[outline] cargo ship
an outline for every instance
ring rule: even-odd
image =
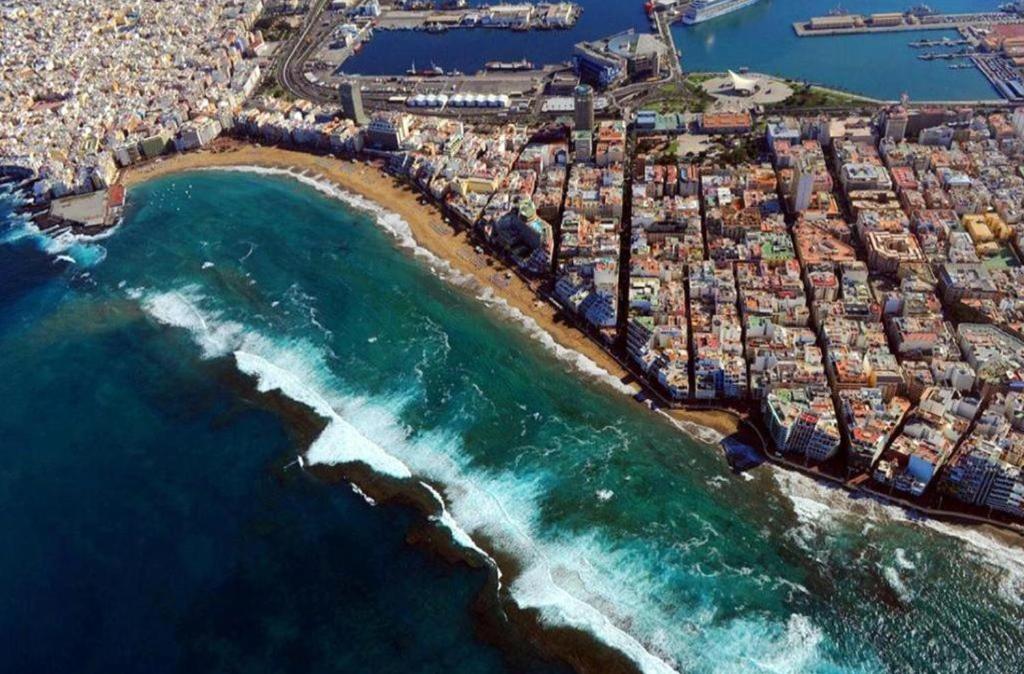
[[[485,69],[489,71],[523,71],[535,69],[535,64],[529,60],[523,59],[523,60],[507,62],[499,61],[490,61],[485,64]]]
[[[755,4],[758,0],[694,0],[681,19],[682,24],[693,25],[714,19]]]
[[[444,75],[443,69],[432,63],[430,68],[424,69],[417,69],[414,61],[412,65],[405,73],[410,76],[429,77],[434,77]]]

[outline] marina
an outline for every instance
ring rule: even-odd
[[[955,51],[926,52],[917,55],[917,59],[925,62],[970,59],[969,63],[951,64],[947,70],[967,70],[975,65],[1003,98],[1013,101],[1022,100],[1024,85],[1019,68],[1021,64],[1018,43],[1024,36],[1024,16],[1016,5],[1002,7],[1000,12],[953,13],[941,14],[922,4],[903,13],[887,12],[864,15],[833,12],[828,15],[792,24],[797,37],[821,37],[886,32],[900,32],[918,30],[956,30],[958,38],[922,39],[909,42],[911,48],[958,47]]]
[[[826,16],[836,7],[836,0],[821,0],[812,4],[780,3],[758,3],[722,19],[692,26],[676,23],[671,29],[683,54],[684,69],[694,72],[723,72],[728,69],[736,71],[745,66],[761,72],[884,100],[897,100],[905,92],[915,101],[994,100],[1000,96],[978,68],[949,69],[944,66],[948,61],[927,61],[916,58],[918,51],[907,44],[917,39],[958,41],[965,38],[955,29],[937,30],[915,35],[902,32],[859,32],[836,36],[831,39],[810,39],[798,35],[793,29],[793,23],[806,22],[809,16]],[[906,8],[908,4],[896,3],[891,0],[867,0],[837,12],[883,13]],[[969,13],[980,8],[976,0],[933,0],[930,4],[937,11],[947,15]],[[996,9],[994,1],[986,6]]]

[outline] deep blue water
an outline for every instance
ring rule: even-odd
[[[1024,670],[1024,555],[984,532],[911,519],[904,513],[768,467],[746,476],[730,473],[718,446],[692,439],[632,402],[602,378],[583,374],[570,353],[557,356],[499,306],[444,277],[442,263],[400,245],[382,227],[403,233],[394,217],[374,218],[286,177],[210,171],[162,178],[132,189],[124,226],[97,242],[46,242],[9,218],[0,229],[0,439],[0,520],[9,542],[0,554],[0,670],[15,672],[556,672],[522,647],[509,655],[477,639],[470,607],[486,572],[446,563],[405,541],[420,516],[394,505],[370,506],[345,485],[320,483],[294,462],[300,451],[283,420],[238,379],[239,368],[334,417],[306,456],[326,463],[358,453],[383,471],[402,466],[439,487],[456,526],[517,560],[522,572],[502,580],[519,605],[538,609],[546,622],[586,629],[655,671],[714,672],[1006,672]]]
[[[998,99],[999,95],[977,69],[949,70],[945,61],[924,61],[916,58],[920,52],[906,43],[924,37],[935,39],[956,33],[937,31],[812,38],[798,38],[791,27],[794,22],[826,14],[837,5],[833,0],[762,0],[751,7],[693,27],[676,25],[673,29],[685,71],[716,71],[746,67],[750,70],[805,80],[883,99],[897,99],[904,92],[919,100],[953,100]],[[641,0],[576,0],[585,8],[579,22],[572,30],[522,33],[485,30],[453,30],[440,35],[416,31],[378,31],[363,51],[345,63],[344,72],[374,75],[403,74],[413,62],[423,68],[432,62],[446,70],[477,71],[488,61],[527,58],[537,63],[553,63],[571,60],[573,43],[632,28],[642,31],[650,30]],[[947,12],[994,10],[999,3],[994,0],[936,0],[930,3],[936,10]],[[914,3],[897,0],[864,0],[843,4],[848,11],[858,13],[905,10]]]
[[[828,37],[797,37],[792,28],[794,22],[825,15],[837,4],[831,0],[761,0],[754,5],[724,17],[690,27],[678,25],[673,29],[685,69],[695,71],[719,71],[747,66],[753,71],[779,75],[827,85],[882,99],[896,100],[903,92],[918,100],[953,100],[998,99],[999,95],[977,68],[950,70],[946,61],[926,61],[916,58],[919,53],[940,49],[913,49],[907,43],[924,38],[958,37],[956,31],[928,31]],[[862,14],[904,10],[916,3],[897,0],[860,0],[842,4],[847,11]],[[1000,4],[992,0],[937,0],[929,3],[937,11],[954,12],[993,10]]]
[[[419,67],[426,67],[432,62],[446,70],[456,69],[469,73],[482,69],[487,61],[528,59],[538,64],[570,61],[574,44],[582,40],[590,40],[631,28],[641,31],[647,31],[649,24],[641,0],[582,0],[583,12],[575,26],[568,30],[520,32],[482,29],[452,30],[442,34],[432,34],[421,31],[377,31],[361,53],[346,61],[343,68],[344,72],[374,75],[404,74],[413,61]],[[484,4],[476,1],[470,4]]]
[[[476,638],[470,606],[486,582],[486,572],[445,562],[405,541],[410,528],[422,526],[419,515],[399,507],[372,507],[346,486],[321,484],[295,466],[296,448],[283,420],[256,403],[223,362],[203,361],[188,334],[155,324],[122,291],[89,280],[101,270],[79,270],[37,250],[38,239],[25,238],[0,247],[0,526],[6,540],[0,552],[0,672],[247,672],[374,672],[439,674],[448,672],[565,674],[566,669],[538,662],[529,652],[510,657]],[[124,259],[105,261],[112,276],[131,272]],[[134,230],[129,246],[145,248],[149,232]],[[139,263],[161,252],[155,245],[139,254]],[[10,226],[0,210],[0,235]]]

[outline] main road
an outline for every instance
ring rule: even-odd
[[[284,56],[278,62],[275,76],[281,87],[296,97],[314,101],[334,100],[334,94],[323,87],[310,82],[303,76],[302,67],[309,53],[318,42],[319,38],[316,29],[329,0],[316,0],[309,10],[299,31],[285,46]]]

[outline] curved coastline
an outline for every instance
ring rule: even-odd
[[[434,203],[372,164],[231,140],[221,139],[208,150],[173,155],[124,170],[121,181],[127,188],[167,175],[194,170],[214,169],[263,170],[304,181],[322,191],[329,185],[343,192],[329,195],[346,201],[351,205],[380,215],[396,215],[402,223],[382,223],[405,247],[433,256],[431,267],[442,266],[447,279],[472,291],[476,297],[518,323],[558,357],[585,375],[602,381],[620,392],[632,395],[642,389],[622,362],[566,318],[498,258],[478,251],[465,232],[450,227]],[[677,427],[700,440],[713,443],[724,437],[740,434],[750,440],[757,440],[757,434],[748,427],[742,416],[729,409],[695,407],[670,411]]]
[[[519,312],[514,318],[532,332],[539,330],[559,348],[574,353],[583,353],[590,367],[575,366],[587,375],[604,379],[613,386],[629,381],[629,373],[615,358],[570,325],[559,321],[553,308],[538,299],[527,285],[514,276],[511,282],[525,297],[502,287],[499,292],[491,277],[497,275],[495,267],[479,267],[472,263],[473,246],[461,235],[442,229],[441,213],[407,188],[374,168],[357,163],[270,148],[235,146],[228,150],[179,156],[130,172],[125,179],[128,186],[163,175],[202,168],[260,167],[307,181],[329,183],[369,200],[405,220],[411,232],[391,232],[399,239],[408,234],[417,253],[429,255],[432,263],[443,267],[449,279],[475,291],[483,289],[477,297],[486,302],[506,302],[505,310]],[[529,643],[544,655],[567,662],[579,672],[636,672],[653,671],[636,658],[581,626],[547,623],[537,608],[518,606],[503,579],[515,578],[521,566],[491,541],[470,539],[468,546],[434,487],[413,477],[396,476],[374,470],[369,463],[357,460],[305,466],[310,473],[323,480],[352,482],[374,499],[414,507],[425,517],[423,534],[410,535],[413,541],[427,544],[445,558],[491,568],[491,581],[476,603],[483,635],[499,644]],[[267,403],[307,432],[301,433],[304,455],[328,423],[314,405],[290,395],[279,386],[264,385],[255,374],[240,367],[240,373]],[[722,425],[722,416],[738,425],[744,420],[728,411],[716,410],[712,427]],[[558,331],[568,331],[570,344],[579,341],[584,348],[564,344]],[[667,666],[633,640],[644,653],[659,664]],[[438,239],[434,246],[419,237]],[[692,420],[700,424],[700,410]],[[572,359],[557,352],[562,361]]]
[[[124,170],[121,181],[128,187],[173,173],[207,169],[261,170],[303,181],[321,191],[330,186],[329,195],[370,213],[404,246],[431,257],[431,268],[443,267],[442,277],[472,291],[478,299],[500,311],[582,375],[601,381],[622,393],[633,394],[642,389],[659,398],[659,393],[648,386],[641,386],[621,358],[589,336],[551,302],[543,300],[515,271],[496,257],[479,252],[464,232],[449,227],[435,204],[410,187],[369,162],[342,159],[230,139],[219,139],[207,150],[173,155]],[[869,498],[924,516],[956,525],[981,527],[1005,540],[1024,546],[1024,526],[959,511],[930,508],[863,485],[851,486],[843,480],[775,454],[758,419],[741,410],[715,405],[686,405],[669,409],[666,404],[659,415],[681,432],[701,442],[721,445],[731,463],[730,446],[751,446],[764,461],[844,491],[852,498]],[[513,272],[499,283],[495,281],[505,271]],[[399,222],[380,222],[389,216],[396,217]]]
[[[507,269],[497,260],[477,252],[464,234],[446,225],[439,209],[409,187],[400,183],[376,167],[365,163],[234,141],[218,142],[216,149],[172,155],[162,160],[133,167],[123,173],[123,183],[128,187],[166,175],[199,169],[256,167],[333,186],[354,196],[367,200],[366,211],[375,206],[400,217],[408,226],[409,232],[392,232],[396,237],[411,236],[410,244],[414,244],[433,254],[439,262],[447,264],[460,280],[474,280],[479,291],[504,300],[511,307],[535,320],[561,346],[584,355],[620,381],[629,377],[628,372],[588,338],[558,317],[554,308],[541,301],[518,277],[502,278],[502,287],[495,281]]]
[[[442,485],[431,485],[381,448],[359,436],[356,449],[331,456],[330,450],[316,454],[317,444],[334,445],[330,436],[339,419],[314,392],[258,357],[241,351],[223,353],[218,346],[204,349],[205,355],[223,361],[225,356],[233,357],[238,390],[282,416],[293,430],[302,468],[319,480],[352,484],[373,501],[415,508],[423,517],[423,530],[410,534],[410,542],[426,545],[445,559],[490,569],[490,580],[474,605],[483,638],[511,651],[525,644],[544,657],[566,663],[582,674],[666,673],[677,671],[594,607],[567,595],[569,606],[550,607],[517,601],[510,586],[524,571],[523,562],[477,532],[471,538],[447,512]],[[424,204],[406,187],[391,184],[391,178],[356,163],[331,160],[335,166],[318,164],[325,158],[268,148],[245,146],[226,151],[174,156],[185,161],[155,163],[149,171],[134,171],[124,177],[128,186],[166,175],[193,170],[215,169],[249,171],[292,177],[324,191],[332,185],[346,192],[330,195],[376,215],[379,223],[418,255],[427,256],[434,273],[472,292],[482,302],[493,305],[580,374],[599,381],[624,394],[636,390],[623,382],[629,375],[623,368],[620,379],[606,370],[605,365],[619,369],[618,362],[576,329],[555,320],[553,307],[539,300],[524,283],[520,286],[531,302],[525,302],[516,293],[496,295],[488,279],[456,253],[474,250],[465,240],[446,251],[453,257],[442,257],[415,237],[417,227],[429,227],[441,217],[434,207]],[[412,233],[396,230],[388,215],[404,219],[409,214]],[[196,326],[181,324],[150,307],[158,321],[193,331]],[[366,180],[332,181],[332,169],[344,175],[350,171]],[[551,334],[560,328],[569,334],[568,346]],[[707,442],[707,435],[699,431],[688,433]],[[589,348],[577,350],[573,343],[578,339]]]

